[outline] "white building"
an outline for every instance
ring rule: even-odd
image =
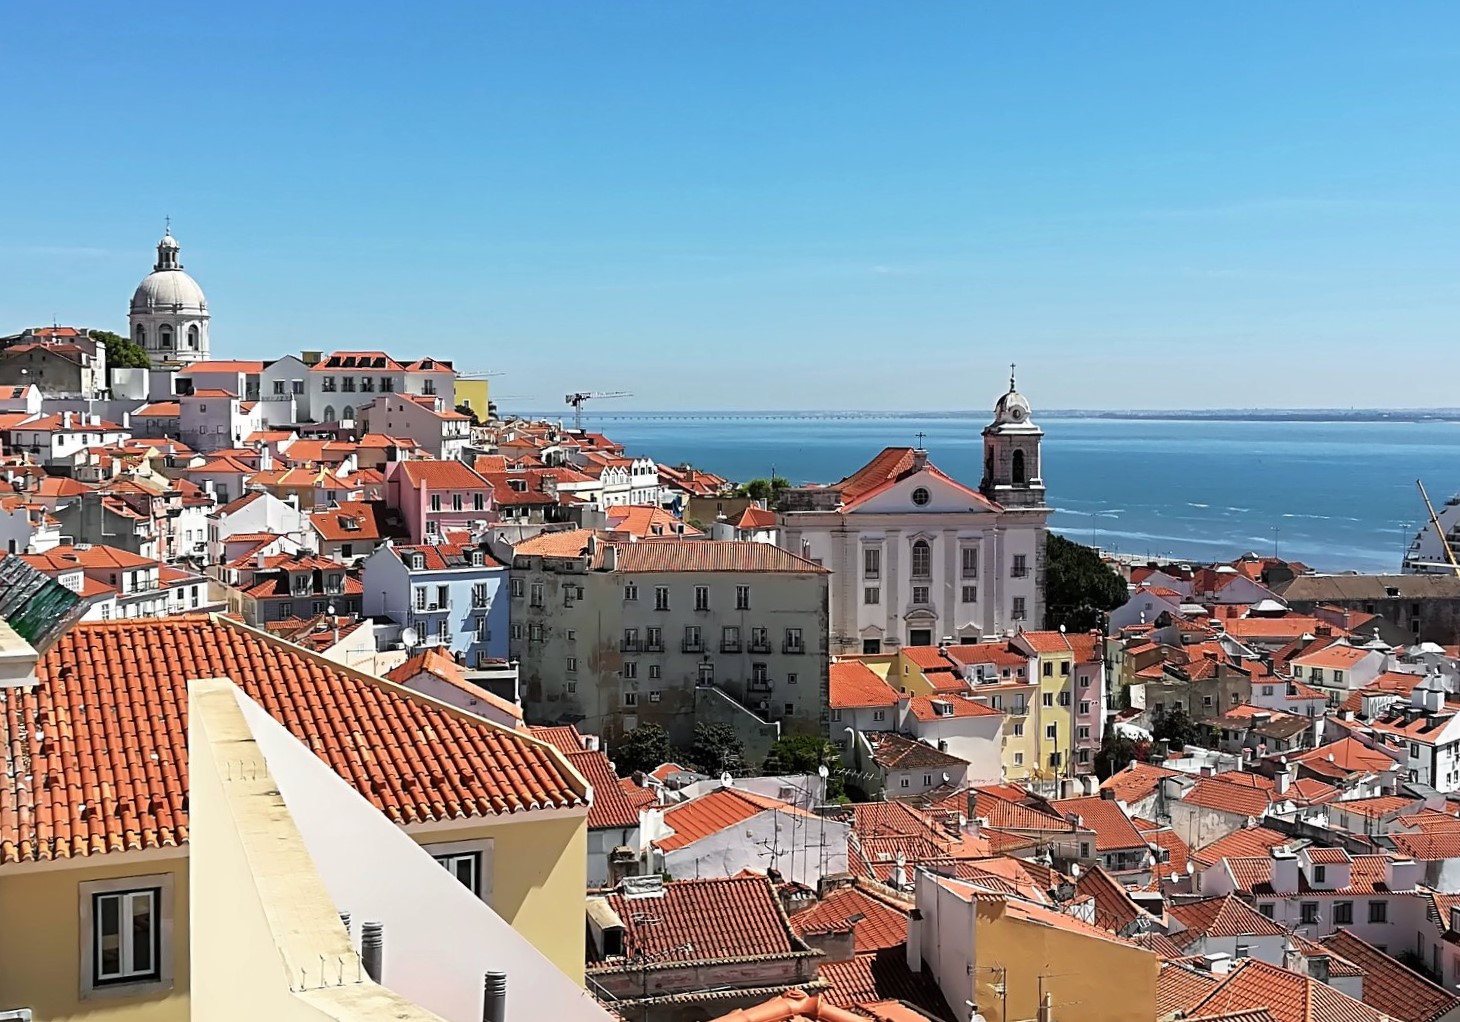
[[[10,430],[11,452],[16,453],[30,453],[40,465],[70,465],[79,453],[90,447],[109,446],[131,437],[131,432],[127,426],[103,420],[100,416],[67,411],[31,418]]]
[[[446,405],[441,397],[394,393],[379,395],[370,403],[353,407],[353,417],[359,424],[359,432],[383,433],[389,436],[410,437],[420,448],[439,460],[459,460],[463,450],[470,440],[470,418]],[[344,413],[351,410],[346,406],[340,405],[339,421],[349,421]]]
[[[196,390],[190,395],[179,395],[179,439],[200,453],[239,447],[247,436],[262,428],[263,423],[257,402],[241,400],[236,393],[224,390],[206,388]]]
[[[154,363],[190,363],[209,359],[209,313],[205,296],[196,281],[184,271],[179,258],[179,246],[168,229],[157,247],[157,260],[152,273],[145,277],[134,292],[129,309],[129,326],[132,338],[145,350]]]
[[[1030,419],[1029,404],[1013,387],[996,404],[993,421],[983,432],[986,471],[977,492],[938,471],[922,448],[888,447],[862,469],[833,486],[791,489],[783,498],[784,546],[803,553],[832,571],[831,650],[834,654],[892,652],[902,645],[931,645],[948,636],[966,642],[1019,627],[1040,627],[1043,619],[1043,558],[1049,513],[1041,472],[1041,431]]]

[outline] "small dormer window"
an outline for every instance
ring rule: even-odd
[[[423,555],[419,554],[414,554],[412,557],[412,566],[413,570],[424,570],[425,565]]]
[[[471,562],[473,566],[482,566],[484,563],[484,556],[481,550],[471,552]]]

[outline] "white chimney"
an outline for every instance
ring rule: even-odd
[[[1270,855],[1272,866],[1272,887],[1277,894],[1295,894],[1299,887],[1299,861],[1297,855],[1285,845],[1278,845],[1271,848]]]
[[[73,415],[71,411],[64,411],[62,414],[62,428],[68,430],[72,428],[73,419]]]
[[[1405,892],[1414,890],[1415,885],[1422,879],[1423,867],[1410,857],[1397,858],[1386,860],[1386,885],[1390,892]]]
[[[605,570],[609,572],[613,572],[617,570],[617,547],[613,544],[605,544],[603,548],[603,565]]]
[[[1279,795],[1287,794],[1293,778],[1291,769],[1284,758],[1281,762],[1280,768],[1274,773],[1274,790]]]

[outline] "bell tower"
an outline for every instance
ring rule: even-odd
[[[1045,508],[1045,488],[1042,478],[1042,431],[1032,420],[1029,402],[1017,391],[1014,373],[1015,366],[1011,365],[1010,387],[996,403],[992,422],[982,432],[984,443],[984,469],[980,490],[983,495],[1005,508]]]

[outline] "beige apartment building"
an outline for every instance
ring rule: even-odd
[[[590,530],[544,533],[514,548],[511,587],[511,656],[519,662],[526,718],[537,723],[573,723],[610,741],[644,723],[662,724],[676,744],[689,745],[697,721],[724,722],[737,727],[752,754],[775,734],[826,733],[828,715],[828,571],[808,560],[765,543],[674,539],[609,544]]]

